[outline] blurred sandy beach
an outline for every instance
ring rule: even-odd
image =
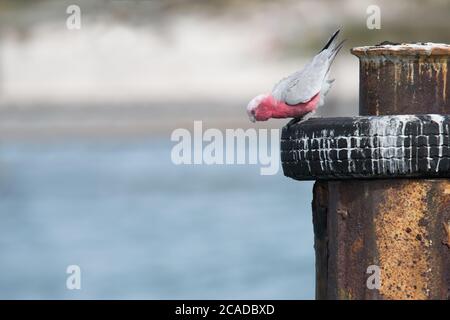
[[[2,1],[0,8],[0,137],[41,137],[68,135],[166,135],[175,128],[189,126],[193,120],[202,119],[211,127],[249,127],[244,110],[249,100],[258,93],[270,90],[275,82],[305,64],[311,55],[319,50],[330,33],[339,26],[343,26],[343,36],[349,40],[332,69],[333,77],[337,79],[326,105],[317,115],[351,115],[357,113],[358,84],[358,60],[348,52],[352,46],[378,43],[383,40],[400,41],[427,41],[450,42],[448,13],[449,5],[447,1],[429,1],[426,11],[422,10],[421,1],[377,1],[378,6],[389,8],[382,11],[382,29],[369,31],[365,26],[366,8],[372,1],[281,1],[276,4],[269,1],[250,1],[245,4],[235,1],[218,1],[213,5],[198,1],[185,2],[173,0],[164,2],[144,1],[77,1],[82,8],[82,26],[80,30],[67,30],[66,25],[66,9],[71,1]],[[273,121],[260,126],[280,127],[283,121]]]

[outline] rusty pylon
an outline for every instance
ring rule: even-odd
[[[301,180],[317,180],[314,186],[313,212],[316,258],[316,299],[450,299],[450,178],[450,145],[449,141],[450,109],[450,75],[447,68],[450,62],[450,46],[437,44],[415,44],[387,45],[354,48],[351,52],[360,59],[360,118],[312,119],[283,130],[282,143],[283,168],[286,175]],[[376,288],[368,284],[370,265],[379,268],[380,283]]]

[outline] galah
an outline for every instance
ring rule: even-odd
[[[328,92],[334,79],[330,81],[328,78],[330,67],[339,50],[342,48],[344,41],[337,43],[337,37],[340,31],[338,29],[331,37],[321,51],[302,69],[279,81],[274,87],[271,93],[261,94],[252,99],[247,106],[247,111],[249,118],[252,122],[259,121],[265,121],[271,118],[295,118],[289,123],[291,124],[305,119],[315,112],[318,107],[323,105],[325,96]]]

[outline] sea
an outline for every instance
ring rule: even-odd
[[[174,165],[170,158],[172,144],[164,139],[141,139],[111,140],[100,141],[87,139],[51,141],[20,141],[0,143],[0,299],[314,299],[315,280],[312,218],[311,214],[312,182],[299,182],[283,176],[282,170],[275,175],[261,176],[259,165]],[[70,266],[76,266],[79,289],[68,285],[74,278]]]

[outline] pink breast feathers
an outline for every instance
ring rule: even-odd
[[[299,118],[308,113],[313,111],[317,108],[320,97],[318,92],[308,102],[295,105],[289,105],[282,101],[278,101],[270,94],[265,95],[261,95],[253,99],[250,103],[248,108],[249,116],[252,115],[254,120],[261,121],[265,121],[271,118],[277,118],[281,119],[286,118]],[[258,107],[253,107],[256,103]]]
[[[308,102],[295,105],[288,105],[284,102],[275,100],[271,95],[267,98],[273,101],[269,102],[272,107],[271,118],[297,118],[315,110],[317,108],[320,96],[318,92],[316,95],[311,98]]]

